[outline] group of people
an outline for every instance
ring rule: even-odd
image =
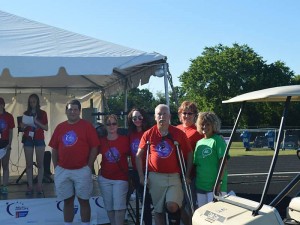
[[[81,118],[81,103],[75,99],[68,102],[65,109],[67,120],[56,126],[48,146],[52,147],[52,159],[55,172],[54,179],[57,197],[65,202],[63,210],[65,225],[72,224],[74,216],[74,200],[76,196],[80,205],[80,214],[83,225],[90,224],[91,210],[89,202],[93,189],[92,171],[98,154],[102,156],[100,168],[98,172],[98,182],[109,220],[112,225],[123,225],[128,202],[129,158],[132,165],[134,186],[141,197],[145,192],[143,219],[146,225],[152,225],[152,210],[156,225],[165,225],[167,217],[169,225],[179,225],[181,220],[186,225],[191,225],[191,215],[190,204],[199,207],[213,200],[213,190],[221,161],[224,157],[226,146],[225,142],[219,134],[221,125],[220,120],[214,112],[199,112],[194,102],[184,101],[178,109],[178,114],[181,124],[176,127],[170,124],[171,116],[169,107],[163,103],[156,107],[154,116],[155,124],[151,126],[149,117],[143,109],[133,108],[128,114],[128,135],[120,135],[118,131],[118,117],[112,114],[105,117],[104,122],[106,133],[98,135],[94,126],[89,122]],[[33,116],[35,127],[21,123],[24,133],[24,146],[28,184],[28,194],[32,194],[32,154],[35,147],[37,161],[37,165],[39,169],[37,191],[42,193],[43,163],[43,153],[45,149],[44,133],[48,128],[47,114],[40,108],[38,96],[34,94],[28,98],[28,108],[24,115]],[[8,162],[14,124],[12,117],[4,109],[4,100],[0,98],[0,148],[6,148],[7,154],[1,161],[4,176],[2,190],[6,187],[8,180]],[[227,192],[227,174],[226,169],[222,172],[220,181],[217,185],[217,193]],[[184,186],[183,181],[191,188],[192,197],[184,193]],[[182,171],[181,158],[185,166],[184,175]]]

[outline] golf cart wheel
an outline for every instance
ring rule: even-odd
[[[299,222],[292,219],[284,219],[283,221],[285,225],[300,225],[300,223]]]

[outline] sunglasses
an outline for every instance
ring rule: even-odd
[[[107,123],[106,126],[116,126],[118,124],[116,123]]]
[[[132,116],[132,121],[134,121],[134,122],[138,120],[140,121],[144,119],[143,118],[142,116],[134,116],[133,118]]]
[[[187,115],[193,115],[195,113],[189,112],[183,112],[182,114],[186,116]]]

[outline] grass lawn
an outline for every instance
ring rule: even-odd
[[[251,151],[246,151],[244,147],[242,142],[233,142],[229,151],[229,153],[231,157],[248,156],[272,156],[274,153],[274,151],[268,148],[251,148]],[[280,150],[279,155],[296,155],[296,150]]]

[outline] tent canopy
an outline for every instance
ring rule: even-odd
[[[45,91],[51,88],[51,92],[61,90],[99,90],[103,91],[107,94],[113,94],[119,91],[136,87],[142,84],[148,83],[149,79],[162,64],[166,63],[166,57],[157,53],[149,53],[89,37],[40,23],[0,11],[0,89],[1,93],[11,92],[14,93],[24,89],[38,88]]]

